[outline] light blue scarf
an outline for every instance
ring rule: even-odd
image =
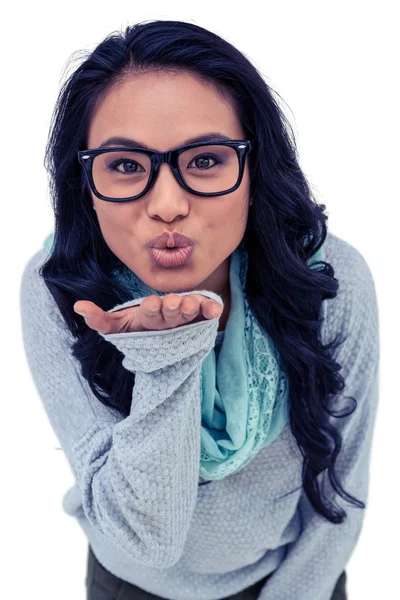
[[[221,479],[244,468],[261,449],[269,445],[281,433],[289,418],[289,389],[287,375],[280,366],[279,355],[270,337],[261,329],[248,304],[245,291],[248,257],[243,241],[231,255],[229,276],[230,280],[231,306],[218,359],[214,347],[203,361],[201,371],[201,392],[202,404],[200,478],[207,480]],[[124,265],[121,269],[115,269],[112,275],[128,284],[132,292],[132,299],[144,297],[153,294],[166,295],[149,287]],[[308,262],[309,266],[324,258],[323,246]],[[43,244],[50,253],[53,238],[52,233]]]

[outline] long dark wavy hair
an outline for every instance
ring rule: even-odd
[[[349,416],[356,408],[346,414],[336,415],[329,410],[329,399],[345,388],[340,365],[334,360],[332,350],[344,341],[335,339],[325,346],[320,341],[321,322],[320,313],[323,300],[336,297],[339,285],[332,266],[323,260],[308,267],[307,261],[322,245],[327,235],[325,205],[317,203],[298,163],[297,150],[292,129],[271,89],[257,70],[239,50],[214,33],[191,23],[168,20],[154,20],[126,27],[125,32],[111,33],[92,51],[85,51],[84,59],[61,88],[52,117],[45,158],[55,219],[53,250],[39,271],[75,339],[71,352],[79,361],[82,373],[99,401],[129,416],[135,375],[121,366],[123,354],[86,325],[83,318],[74,312],[73,305],[77,300],[90,300],[107,310],[132,298],[128,288],[110,272],[121,263],[104,241],[81,166],[77,159],[77,150],[87,149],[87,134],[93,111],[98,101],[116,84],[140,71],[149,70],[182,71],[212,83],[233,101],[247,139],[252,139],[252,150],[248,156],[253,200],[243,241],[249,257],[246,290],[249,306],[262,327],[272,338],[290,382],[290,427],[304,458],[302,473],[304,489],[314,509],[332,523],[342,523],[348,514],[333,504],[324,505],[317,476],[327,469],[332,488],[345,499],[363,509],[366,505],[343,490],[335,472],[335,463],[342,446],[342,436],[328,420],[328,414],[335,417]]]

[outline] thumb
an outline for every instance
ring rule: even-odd
[[[86,325],[90,328],[101,333],[112,333],[114,325],[118,318],[114,315],[106,313],[103,309],[93,302],[89,301],[78,301],[73,306],[74,311],[81,315],[85,318]]]
[[[89,301],[77,301],[73,306],[74,311],[79,314],[86,318],[87,317],[89,317],[93,315],[94,309],[99,308],[93,302]]]

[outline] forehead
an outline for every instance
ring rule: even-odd
[[[97,147],[108,138],[112,136],[122,136],[142,140],[148,147],[164,151],[179,145],[188,137],[196,136],[209,131],[218,131],[233,139],[242,139],[244,133],[234,107],[230,99],[222,95],[211,83],[205,82],[189,74],[181,73],[152,72],[127,77],[124,81],[113,87],[98,103],[92,115],[88,133],[88,147]]]

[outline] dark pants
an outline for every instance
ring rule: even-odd
[[[87,589],[87,593],[86,600],[166,600],[161,597],[150,593],[115,576],[105,569],[97,559],[89,545],[87,565],[87,573],[85,582]],[[255,584],[236,594],[228,597],[222,600],[257,600],[259,593],[269,576],[267,576]],[[346,572],[343,571],[335,587],[331,600],[347,600],[345,587],[346,581]]]

